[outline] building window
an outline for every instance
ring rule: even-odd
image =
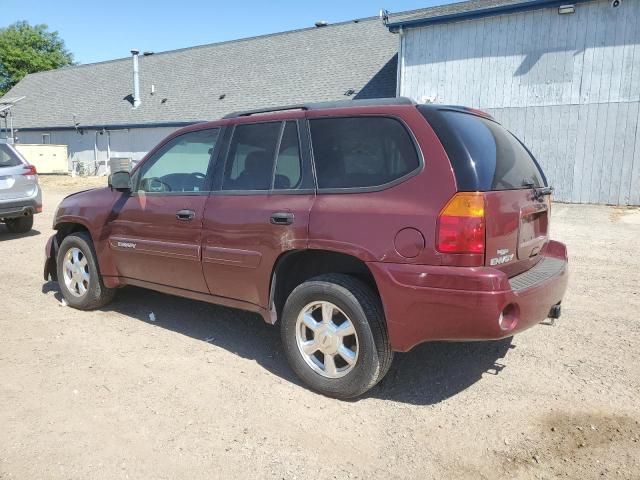
[[[42,144],[51,144],[51,135],[48,133],[44,134],[42,134]]]

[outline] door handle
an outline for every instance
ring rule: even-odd
[[[294,219],[294,214],[289,212],[276,212],[271,215],[270,219],[270,223],[276,225],[289,225],[293,223]]]
[[[195,212],[191,210],[185,209],[176,212],[176,218],[179,220],[184,221],[188,221],[192,220],[195,216]]]

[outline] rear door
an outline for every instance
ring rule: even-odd
[[[4,201],[17,200],[35,195],[37,187],[36,175],[33,175],[27,164],[13,148],[9,145],[0,143],[0,201]]]
[[[225,160],[219,164],[217,187],[208,200],[203,224],[203,268],[207,284],[212,294],[268,308],[270,282],[273,266],[282,252],[306,248],[308,240],[309,214],[315,193],[303,117],[301,113],[291,113],[293,118],[285,121],[253,122],[236,125],[231,133]]]
[[[531,153],[517,138],[497,122],[471,111],[456,109],[419,107],[438,135],[446,150],[455,173],[459,191],[485,191],[485,208],[486,234],[485,265],[505,271],[510,277],[530,268],[539,260],[539,255],[549,236],[550,196],[543,193],[547,184],[545,176]]]
[[[109,244],[119,275],[129,279],[204,293],[208,292],[202,271],[201,260],[202,225],[205,206],[211,188],[212,174],[210,166],[220,132],[217,128],[189,132],[173,138],[148,158],[133,175],[133,192],[116,201],[110,226]]]

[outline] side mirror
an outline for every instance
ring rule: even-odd
[[[113,173],[109,176],[108,185],[112,190],[125,191],[131,191],[131,177],[129,172],[125,171],[118,171]]]

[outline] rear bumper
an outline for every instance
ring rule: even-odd
[[[548,317],[551,309],[562,301],[568,281],[568,262],[565,244],[549,240],[541,254],[542,258],[531,270],[510,279],[501,270],[485,267],[445,267],[371,262],[369,266],[376,280],[384,306],[392,349],[405,352],[422,342],[439,340],[450,341],[489,340],[504,338],[532,327]],[[502,323],[498,320],[504,312]]]
[[[42,195],[40,187],[38,185],[35,195],[19,199],[15,199],[4,201],[0,200],[0,219],[6,219],[17,218],[26,215],[40,213],[42,210]]]

